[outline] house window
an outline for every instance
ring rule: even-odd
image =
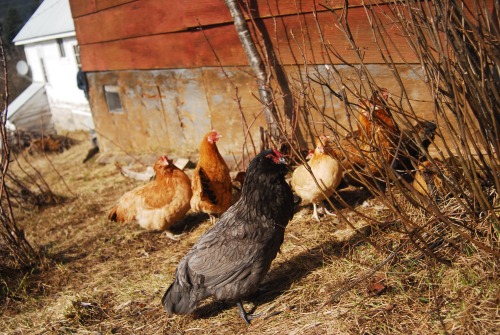
[[[123,113],[122,103],[121,102],[119,92],[119,87],[117,86],[105,85],[104,87],[105,97],[108,107],[108,108],[111,113]]]
[[[66,56],[66,54],[64,48],[63,40],[61,38],[57,38],[59,39],[56,39],[58,45],[60,56],[61,58],[65,58]]]
[[[78,68],[81,68],[80,51],[79,45],[74,45],[73,48],[76,60],[76,61]]]

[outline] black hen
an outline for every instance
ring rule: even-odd
[[[414,125],[412,130],[404,131],[402,139],[404,146],[404,148],[407,152],[409,156],[419,161],[423,160],[429,146],[434,140],[436,134],[437,128],[436,123],[429,121],[423,120]]]
[[[162,300],[164,307],[169,314],[188,314],[194,311],[198,303],[204,299],[213,296],[218,300],[236,303],[243,319],[248,323],[251,316],[247,315],[241,304],[241,299],[256,291],[259,285],[270,268],[272,260],[276,257],[284,238],[285,228],[293,216],[293,197],[291,189],[285,181],[287,166],[281,153],[275,150],[267,150],[262,152],[253,159],[247,170],[240,199],[221,216],[219,221],[200,238],[178,265],[175,280],[167,290]]]
[[[429,145],[433,142],[437,131],[437,126],[434,122],[423,120],[425,121],[420,121],[410,130],[406,130],[402,132],[400,146],[399,144],[394,167],[405,179],[411,179],[414,170],[421,162],[426,160],[426,156]]]

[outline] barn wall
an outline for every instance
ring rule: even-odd
[[[213,129],[218,130],[223,136],[218,145],[222,152],[229,155],[234,152],[241,152],[243,138],[241,118],[235,101],[233,88],[224,80],[220,69],[210,68],[191,69],[160,70],[148,71],[120,71],[89,73],[90,101],[92,105],[93,116],[101,147],[106,151],[138,153],[164,153],[187,156],[195,154],[205,133]],[[240,91],[248,119],[253,121],[259,110],[256,103],[249,85],[253,82],[247,70],[235,68],[226,70],[227,75],[237,83],[244,83]],[[110,112],[106,100],[104,90],[104,85],[117,85],[124,112],[118,113]],[[258,139],[259,131],[258,127],[264,121],[259,118],[252,128],[253,135]]]
[[[259,126],[267,127],[260,103],[255,96],[255,81],[248,67],[235,67],[222,69],[210,67],[206,68],[141,71],[118,71],[89,73],[90,95],[96,128],[103,151],[139,154],[145,153],[164,154],[196,158],[196,154],[201,140],[205,133],[212,129],[218,130],[223,136],[218,145],[221,152],[232,164],[235,157],[240,157],[244,148],[253,152],[252,139],[257,151],[261,146]],[[313,134],[318,132],[331,133],[329,128],[336,123],[329,120],[327,125],[321,113],[341,124],[336,130],[343,135],[349,127],[344,106],[337,98],[331,96],[327,90],[314,84],[307,93],[315,99],[320,111],[316,111],[312,108],[301,109],[299,125],[303,138],[304,145],[313,141]],[[406,84],[407,92],[417,115],[433,121],[432,103],[429,95],[416,74],[417,69],[402,66],[398,68]],[[394,100],[398,100],[400,90],[396,79],[385,65],[369,65],[369,69],[377,78],[379,86],[388,88]],[[104,85],[117,85],[123,106],[123,113],[113,113],[109,111],[104,92]],[[242,114],[250,128],[249,136],[245,137],[242,115],[235,99],[235,89],[226,76],[238,87]],[[298,67],[288,66],[285,70],[291,78],[304,77],[305,71]],[[338,70],[345,77],[354,76],[354,70],[347,66],[338,66]],[[328,74],[324,66],[308,69],[310,75],[317,72],[327,78]],[[291,87],[292,92],[300,92],[300,84]],[[354,102],[358,102],[353,97],[349,97]],[[302,100],[298,105],[304,105]]]
[[[194,154],[204,133],[212,128],[219,130],[224,136],[219,145],[223,154],[230,157],[242,152],[245,142],[250,152],[254,146],[259,151],[260,141],[259,126],[266,127],[261,105],[255,98],[258,94],[255,80],[248,67],[248,61],[236,33],[224,0],[183,0],[167,2],[160,0],[70,0],[83,66],[89,77],[92,110],[101,146],[104,150],[116,150],[134,153],[167,151],[186,156]],[[280,63],[285,67],[293,93],[300,93],[301,88],[293,89],[306,75],[303,64],[308,64],[308,70],[321,72],[328,77],[323,63],[338,66],[346,81],[356,78],[355,69],[341,64],[359,64],[360,60],[340,29],[334,14],[310,0],[296,1],[279,1],[253,0],[251,4],[255,20],[262,34],[252,31],[254,36],[260,36],[270,45]],[[394,72],[384,65],[384,52],[391,52],[392,60],[400,64],[418,62],[405,39],[389,16],[381,15],[381,19],[391,41],[386,48],[376,44],[362,0],[350,0],[347,18],[353,36],[378,85],[389,89],[396,101],[401,95],[399,85],[393,77]],[[414,110],[419,117],[433,119],[432,105],[425,85],[413,71],[402,65],[399,68]],[[317,109],[324,112],[349,130],[344,106],[323,87],[313,84],[306,93],[315,97]],[[298,124],[304,145],[312,140],[311,133],[327,131],[328,127],[319,112],[299,100],[296,109],[302,112]],[[104,96],[104,85],[117,85],[125,107],[122,114],[109,113]],[[222,74],[222,66],[241,94],[241,110],[235,100],[234,88]],[[327,3],[341,16],[345,0],[334,0]],[[339,57],[328,58],[321,40],[334,47]],[[251,138],[245,135],[241,112],[250,127]],[[381,12],[388,7],[376,6],[374,10]],[[356,91],[362,83],[352,82]],[[338,131],[342,134],[347,130],[339,126]],[[398,52],[394,52],[394,46],[398,46]],[[318,25],[324,35],[319,34]]]
[[[92,8],[83,7],[82,0],[72,0],[72,7],[76,32],[81,49],[83,70],[92,72],[97,71],[172,68],[190,68],[212,66],[247,66],[248,62],[235,30],[228,10],[223,0],[187,1],[170,2],[167,7],[163,0],[115,1],[116,5],[98,10],[102,4],[99,0],[95,0],[96,5]],[[280,61],[283,65],[302,64],[305,58],[309,64],[322,64],[331,62],[338,65],[343,62],[356,63],[360,60],[338,26],[335,15],[318,5],[317,24],[313,10],[315,6],[313,1],[282,1],[271,4],[266,0],[252,1],[257,23],[261,31],[266,31],[270,36],[263,36],[279,55]],[[365,9],[359,6],[362,1],[351,1],[347,19],[355,40],[363,49],[365,63],[383,63],[383,57],[370,31],[370,22]],[[318,23],[323,33],[323,38],[337,47],[342,60],[336,58],[326,59],[318,28]],[[409,48],[403,46],[399,53],[393,52],[394,62],[416,62],[415,57]],[[387,47],[389,51],[394,51],[393,45],[406,46],[404,36],[396,29],[389,29],[388,33],[393,43]],[[333,7],[341,8],[344,1],[330,1]],[[392,22],[389,17],[382,16],[385,25],[391,26]],[[377,11],[381,11],[386,7],[382,6]],[[337,15],[342,14],[339,8]],[[105,6],[110,6],[109,0]]]

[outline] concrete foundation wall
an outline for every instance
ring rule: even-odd
[[[256,82],[248,67],[225,67],[226,76],[220,68],[210,67],[206,68],[144,71],[118,71],[89,73],[90,99],[94,121],[102,151],[114,151],[135,154],[150,153],[189,156],[195,156],[201,140],[205,133],[212,129],[219,131],[223,136],[217,146],[225,157],[240,156],[244,149],[253,153],[253,148],[260,149],[260,126],[267,127],[256,88]],[[349,129],[344,105],[325,88],[313,83],[306,89],[301,88],[300,78],[307,78],[304,68],[293,66],[285,68],[289,81],[289,95],[294,93],[296,104],[293,109],[299,113],[300,142],[308,146],[313,140],[313,134],[320,132],[329,133],[332,126],[342,135],[347,131],[339,127],[331,119]],[[412,108],[419,117],[434,120],[429,92],[416,71],[402,66],[399,71],[405,83],[406,91],[411,100]],[[392,99],[398,101],[402,93],[398,83],[393,74],[385,65],[370,65],[369,69],[380,87],[385,87],[392,93]],[[124,109],[119,113],[109,112],[104,91],[104,85],[116,86]],[[353,67],[337,66],[345,82],[352,82],[352,88],[360,90]],[[330,82],[333,89],[337,90],[334,77],[324,65],[308,68],[308,75],[319,73]],[[280,105],[290,98],[287,94],[275,93]],[[239,90],[241,110],[236,100],[235,90],[232,82]],[[307,92],[307,100],[297,92]],[[249,132],[244,125],[243,117],[249,127]],[[315,107],[310,104],[311,100],[316,102]],[[348,94],[354,103],[358,101]],[[404,104],[405,109],[411,110],[408,105]],[[330,120],[324,119],[323,112]]]

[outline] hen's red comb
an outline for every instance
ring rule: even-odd
[[[283,154],[277,150],[276,149],[272,149],[274,153],[276,156],[276,157],[280,158],[283,157]]]
[[[171,161],[170,161],[166,155],[164,155],[159,158],[162,164],[169,165]]]

